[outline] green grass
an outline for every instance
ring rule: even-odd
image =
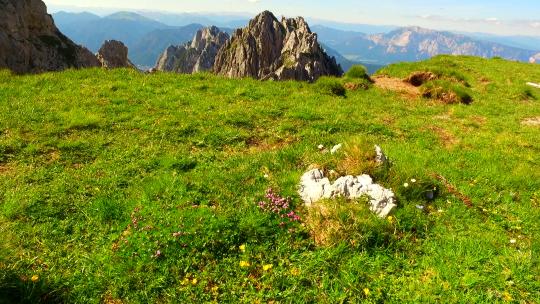
[[[452,67],[466,78],[474,103],[449,105],[423,99],[411,100],[377,88],[346,92],[346,98],[321,92],[317,83],[229,80],[202,73],[192,76],[161,73],[148,75],[129,70],[108,71],[95,69],[25,76],[0,74],[0,302],[102,303],[120,299],[123,303],[256,302],[338,303],[342,302],[391,303],[483,303],[510,302],[534,303],[540,301],[540,227],[540,127],[521,125],[522,119],[540,116],[539,91],[526,88],[523,83],[540,79],[540,66],[470,57],[441,56],[425,62],[390,66],[381,72],[401,79],[418,70]],[[325,203],[333,213],[326,218],[310,217],[295,191],[300,177],[313,163],[345,173],[359,167],[362,151],[354,152],[356,143],[380,144],[393,162],[387,174],[378,175],[378,181],[395,190],[400,204],[390,219],[378,219],[359,202]],[[291,199],[292,206],[305,222],[280,225],[281,219],[256,207],[268,187]],[[311,224],[327,220],[341,228],[325,247],[316,243],[312,234],[321,232]],[[474,204],[471,209],[432,176],[439,173]],[[330,146],[344,142],[344,150],[332,156],[318,152],[317,145]],[[425,200],[420,193],[432,186],[443,189],[434,201]]]

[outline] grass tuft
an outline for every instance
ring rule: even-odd
[[[319,78],[315,83],[316,90],[322,94],[328,95],[335,96],[345,97],[346,94],[346,90],[341,80],[337,78],[324,76]]]

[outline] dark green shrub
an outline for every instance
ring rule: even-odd
[[[324,76],[324,77],[319,78],[315,84],[315,85],[317,89],[320,93],[328,95],[341,96],[345,96],[346,90],[341,80],[337,78],[333,77],[328,77]]]
[[[345,75],[346,78],[353,79],[361,79],[368,80],[372,83],[371,79],[368,74],[367,70],[364,66],[360,65],[354,65],[349,69]]]

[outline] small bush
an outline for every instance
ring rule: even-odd
[[[446,80],[437,80],[426,83],[422,86],[421,91],[423,97],[428,98],[441,100],[443,102],[448,104],[452,104],[459,103],[468,104],[472,103],[473,99],[471,95],[469,90],[463,86],[454,84]]]
[[[315,85],[317,89],[320,93],[328,95],[341,96],[345,96],[346,92],[346,90],[342,83],[342,81],[336,78],[332,77],[320,77],[315,84]]]
[[[345,77],[351,79],[362,79],[369,80],[371,83],[371,79],[368,74],[367,70],[364,66],[360,65],[354,65],[346,72]]]

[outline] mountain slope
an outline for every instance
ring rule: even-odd
[[[130,49],[130,57],[134,63],[140,66],[151,67],[155,65],[158,58],[165,48],[171,45],[179,45],[191,40],[197,31],[203,28],[203,25],[199,24],[192,24],[187,26],[164,29],[156,29],[144,35],[134,43]]]
[[[154,30],[170,28],[169,26],[134,13],[124,12],[119,12],[99,19],[91,18],[77,22],[65,22],[63,21],[75,18],[78,16],[66,16],[66,13],[60,14],[54,14],[52,18],[59,18],[60,22],[59,28],[69,37],[78,43],[83,45],[95,52],[105,40],[117,40],[121,41],[131,49],[143,36]]]
[[[61,11],[53,14],[54,21],[57,26],[64,29],[73,26],[77,26],[82,23],[90,22],[102,19],[100,16],[88,12],[74,13]]]
[[[470,55],[488,58],[499,56],[508,59],[527,62],[537,52],[511,47],[496,43],[476,40],[466,36],[447,32],[436,31],[417,27],[406,27],[385,34],[367,35],[359,35],[342,42],[332,44],[332,47],[349,59],[371,61],[385,64],[400,61],[416,61],[426,59],[441,54],[464,55]]]

